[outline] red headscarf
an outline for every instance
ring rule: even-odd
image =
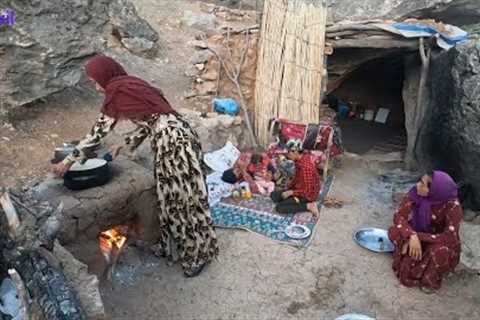
[[[97,55],[87,62],[85,67],[87,75],[98,83],[105,91],[105,100],[101,111],[108,116],[117,119],[121,118],[134,119],[141,119],[156,114],[165,114],[176,113],[164,96],[160,90],[152,86],[144,80],[128,75],[120,64],[111,58],[103,55]]]

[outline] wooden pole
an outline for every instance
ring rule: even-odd
[[[324,58],[326,19],[327,8],[324,0],[315,1],[309,0],[265,0],[262,23],[257,71],[255,97],[256,131],[259,142],[265,146],[270,142],[268,124],[271,118],[284,118],[303,123],[317,123],[320,118],[322,80],[324,73]]]
[[[414,169],[418,169],[419,161],[419,149],[421,142],[421,135],[423,131],[425,123],[425,115],[427,107],[424,103],[424,98],[427,92],[427,88],[428,76],[430,68],[431,48],[430,43],[426,48],[424,39],[423,37],[419,39],[419,52],[422,64],[421,71],[421,75],[419,83],[417,99],[414,114],[414,127],[416,131],[416,136],[413,147],[413,154],[407,156],[407,168],[412,170]]]

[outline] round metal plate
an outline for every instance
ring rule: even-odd
[[[355,232],[354,237],[355,242],[362,247],[375,252],[393,252],[395,248],[394,244],[389,240],[387,230],[376,228],[363,228]]]
[[[375,320],[375,319],[365,315],[353,313],[349,313],[351,314],[346,314],[339,317],[334,320]]]
[[[292,224],[286,228],[285,233],[287,236],[293,239],[304,239],[310,236],[311,232],[306,226],[302,225],[294,224]]]

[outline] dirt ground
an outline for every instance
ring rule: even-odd
[[[372,253],[360,247],[351,238],[356,229],[368,226],[388,228],[392,220],[394,209],[392,205],[392,184],[378,180],[379,167],[360,159],[347,159],[341,170],[336,171],[334,184],[330,196],[346,201],[342,209],[322,208],[320,221],[312,244],[307,249],[299,249],[277,243],[250,232],[218,229],[220,251],[219,260],[210,264],[198,278],[184,279],[180,266],[176,265],[169,267],[165,262],[130,247],[117,266],[113,284],[103,280],[101,290],[106,308],[111,318],[117,320],[200,319],[334,319],[343,314],[356,312],[381,320],[480,319],[480,276],[460,267],[444,281],[442,289],[437,293],[428,295],[417,289],[410,289],[400,285],[391,268],[391,255]],[[91,255],[98,244],[93,242],[88,246],[81,244],[73,248],[76,255],[90,265],[91,272],[101,273],[102,258],[98,255]]]
[[[218,261],[210,265],[201,276],[193,279],[185,279],[178,266],[169,267],[162,261],[129,253],[124,259],[143,266],[141,271],[130,272],[129,281],[112,286],[103,282],[102,293],[109,314],[114,320],[199,319],[331,319],[348,312],[359,312],[381,319],[480,319],[480,278],[461,269],[445,281],[443,288],[437,294],[427,295],[417,290],[400,286],[391,269],[391,258],[387,255],[374,254],[360,248],[352,241],[352,234],[358,227],[369,226],[388,227],[393,215],[391,196],[387,187],[376,180],[377,170],[373,170],[362,161],[357,159],[346,162],[342,170],[337,171],[332,195],[348,202],[342,209],[322,209],[320,223],[314,240],[309,248],[302,250],[277,244],[249,232],[218,230],[221,253]],[[11,186],[24,183],[44,175],[48,170],[54,146],[78,138],[89,129],[99,109],[101,98],[93,92],[79,95],[74,91],[58,95],[30,108],[28,114],[10,124],[0,125],[0,186]],[[200,11],[201,3],[191,0],[133,0],[141,16],[148,20],[160,33],[164,44],[161,56],[142,67],[149,70],[148,78],[162,89],[176,107],[190,107],[182,97],[192,82],[183,74],[193,49],[187,43],[194,38],[192,31],[181,26],[180,20],[185,10]],[[94,258],[88,257],[92,271],[96,271]],[[146,62],[132,57],[139,65]],[[124,52],[123,58],[129,60],[130,56]]]

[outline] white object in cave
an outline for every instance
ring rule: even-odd
[[[383,108],[379,108],[379,109],[375,118],[375,122],[385,124],[387,121],[390,111],[389,109]]]

